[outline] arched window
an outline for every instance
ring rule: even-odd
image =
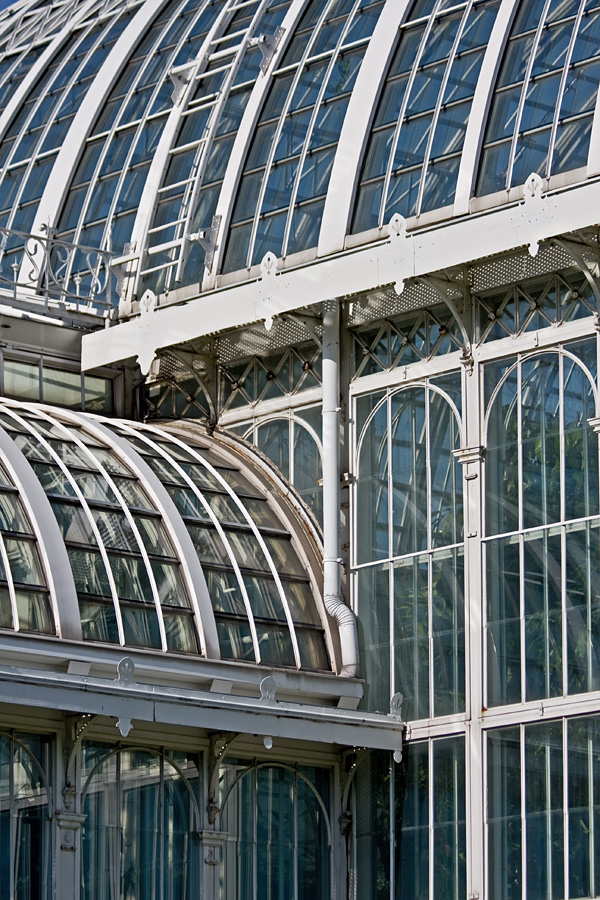
[[[357,555],[357,608],[363,639],[365,674],[371,708],[387,712],[391,695],[400,691],[404,697],[403,713],[412,719],[455,713],[464,709],[464,581],[462,510],[462,474],[455,452],[460,446],[459,413],[449,394],[430,382],[378,397],[361,397],[357,403],[358,445],[358,473],[355,522]]]
[[[320,522],[322,521],[322,492],[320,481],[322,474],[321,451],[321,406],[294,412],[288,415],[273,417],[256,424],[244,433],[244,437],[255,444],[279,469],[282,474],[293,484],[297,491],[312,509]]]
[[[46,774],[50,767],[50,741],[44,737],[0,734],[0,897],[7,900],[51,900],[51,878],[52,842],[50,822],[51,812],[51,796]]]
[[[230,762],[225,767],[221,786],[222,830],[228,833],[223,855],[222,884],[222,900],[328,900],[332,895],[331,868],[331,841],[329,772],[325,769],[303,766],[292,768],[281,765],[263,764],[249,768],[243,763]]]
[[[600,535],[598,467],[598,439],[588,421],[595,416],[597,395],[595,338],[556,351],[539,353],[487,367],[488,403],[487,413],[485,570],[487,578],[485,613],[487,640],[487,705],[502,705],[600,688],[600,625],[595,600],[600,574]]]
[[[167,756],[165,752],[144,748],[112,749],[106,745],[85,743],[83,751],[83,771],[87,778],[83,792],[83,810],[87,817],[83,830],[82,900],[173,900],[199,896],[199,868],[200,846],[195,836],[200,826],[196,795],[199,777],[197,761],[193,755],[175,752]]]

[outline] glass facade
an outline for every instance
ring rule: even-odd
[[[469,198],[485,205],[506,203],[505,190],[521,187],[533,171],[545,179],[560,175],[560,184],[583,182],[597,170],[593,123],[600,69],[599,11],[591,1],[471,0],[450,5],[442,0],[417,0],[405,7],[382,0],[173,0],[154,9],[141,2],[84,5],[65,1],[29,7],[18,22],[0,24],[0,181],[0,283],[22,292],[70,299],[96,313],[118,305],[123,316],[133,314],[147,289],[163,299],[180,288],[195,292],[214,287],[215,278],[245,279],[270,251],[283,262],[301,251],[310,260],[333,236],[320,233],[323,217],[338,230],[333,243],[341,249],[350,233],[353,245],[383,234],[393,215],[447,219],[467,211]],[[110,259],[121,260],[111,273]]]
[[[415,0],[162,0],[127,3],[24,0],[10,15],[0,10],[0,741],[0,900],[593,900],[600,892],[600,234],[596,217],[600,143],[598,9],[588,0]],[[101,316],[97,253],[118,255],[111,284],[121,306]],[[53,264],[67,281],[52,301],[41,289],[40,241],[54,241]],[[518,191],[533,170],[542,177],[541,193]],[[328,330],[335,297],[339,306],[339,335]],[[18,291],[1,279],[12,269],[22,272]],[[257,268],[269,250],[279,259],[269,272]]]
[[[211,604],[222,658],[300,668],[330,670],[322,617],[315,601],[316,583],[293,538],[247,465],[219,462],[211,445],[201,441],[192,444],[158,429],[112,425],[107,432],[82,425],[81,419],[7,403],[0,415],[0,425],[30,465],[46,495],[66,548],[79,604],[83,640],[191,654],[205,653],[201,605],[206,594]],[[18,493],[4,474],[5,536],[2,540],[3,626],[45,632],[53,630],[46,586],[32,531],[18,498]],[[196,554],[201,572],[193,578],[185,556],[190,550]],[[141,460],[157,481],[137,471]],[[164,501],[173,505],[169,514],[162,509]],[[111,442],[111,433],[125,445]]]

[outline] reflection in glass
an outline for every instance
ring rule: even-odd
[[[124,750],[109,756],[112,747],[85,743],[84,755],[100,763],[85,784],[85,812],[87,817],[83,833],[82,900],[109,900],[113,898],[162,897],[169,898],[197,896],[199,887],[200,846],[192,837],[198,827],[196,793],[199,789],[199,765],[194,754],[177,753],[177,767],[166,754],[142,749]]]
[[[330,856],[331,852],[329,810],[330,773],[326,769],[298,766],[296,772],[283,767],[266,765],[244,769],[232,762],[225,764],[222,781],[223,827],[228,834],[223,851],[222,875],[223,897],[250,900],[255,896],[270,897],[294,897],[300,900],[328,900],[331,895]],[[238,769],[242,769],[239,780],[233,781]]]

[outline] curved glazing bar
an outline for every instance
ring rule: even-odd
[[[233,211],[223,270],[229,272],[259,263],[268,250],[279,256],[316,246],[325,199],[338,140],[349,99],[369,39],[383,5],[375,0],[311,0],[276,70],[248,152]]]
[[[89,135],[57,223],[59,237],[70,242],[123,253],[130,240],[140,199],[154,153],[174,102],[170,72],[196,56],[215,20],[224,7],[226,0],[170,0],[147,28],[134,49],[98,115]],[[84,293],[94,274],[83,272],[86,268],[85,254],[75,258],[70,272],[65,272],[65,278],[82,277]]]
[[[125,426],[118,432],[103,420],[92,419],[88,416],[81,416],[80,420],[91,433],[96,435],[110,447],[138,475],[143,486],[152,499],[154,506],[161,511],[164,526],[174,550],[174,555],[179,560],[181,576],[186,586],[196,620],[201,655],[211,659],[220,659],[220,653],[216,626],[211,602],[204,574],[186,527],[171,497],[160,479],[124,434]]]
[[[499,0],[468,1],[451,5],[441,0],[416,0],[400,32],[399,39],[373,121],[372,131],[362,167],[351,232],[355,233],[386,225],[394,213],[411,216],[453,203],[463,143],[479,72],[499,5]]]
[[[47,580],[42,564],[38,547],[39,536],[35,532],[20,496],[20,492],[4,465],[0,465],[0,627],[20,631],[54,634],[56,629]]]
[[[182,515],[194,544],[208,584],[220,638],[221,654],[224,658],[242,659],[267,664],[329,670],[323,631],[306,571],[291,543],[291,537],[259,491],[240,468],[233,468],[231,462],[209,462],[204,458],[208,447],[199,439],[191,445],[188,437],[157,427],[118,424],[114,429],[124,434],[160,478]]]
[[[373,113],[391,56],[396,47],[398,31],[413,0],[398,0],[400,2],[384,5],[369,43],[349,101],[346,115],[340,132],[338,152],[335,157],[321,221],[317,255],[321,257],[343,250],[353,209],[354,191],[366,142],[370,133]]]
[[[164,528],[160,511],[155,508],[137,478],[109,448],[76,424],[65,421],[66,415],[52,417],[50,412],[6,404],[1,417],[3,425],[31,464],[50,501],[66,545],[79,598],[84,639],[196,653],[197,643],[189,600],[179,572],[179,564]]]
[[[313,510],[318,520],[322,523],[322,490],[320,483],[322,476],[322,445],[319,430],[321,426],[321,407],[314,407],[295,411],[286,416],[273,416],[254,423],[250,426],[235,428],[245,439],[253,443],[276,465],[278,469],[294,486],[299,494]]]
[[[133,14],[129,11],[119,12],[105,19],[89,21],[73,31],[61,50],[59,58],[41,74],[6,131],[0,147],[0,226],[27,233],[31,230],[40,199],[64,138],[79,106],[83,102],[101,65]],[[8,271],[16,253],[22,252],[22,237],[11,235],[3,242],[2,265]]]
[[[262,2],[229,3],[227,18],[203,50],[203,56],[187,94],[188,101],[169,158],[148,236],[147,253],[142,271],[142,289],[149,287],[159,293],[183,283],[201,282],[206,252],[194,237],[198,232],[210,228],[236,135],[252,89],[260,72],[263,55],[254,39],[277,40],[277,31],[292,0],[262,0]]]
[[[525,0],[519,7],[504,54],[487,123],[476,194],[483,195],[523,184],[532,171],[546,177],[586,166],[600,74],[600,7],[591,0]]]

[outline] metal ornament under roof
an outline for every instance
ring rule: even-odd
[[[323,604],[319,580],[319,539],[308,512],[251,446],[228,435],[209,436],[194,424],[162,426],[111,420],[6,399],[0,409],[0,628],[173,653],[299,669],[327,671],[337,670],[337,639]]]

